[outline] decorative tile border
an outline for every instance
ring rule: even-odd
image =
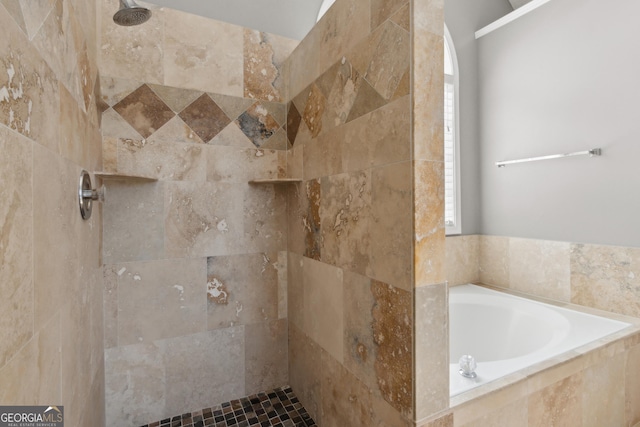
[[[286,386],[269,392],[258,393],[244,398],[223,403],[217,406],[192,413],[187,413],[151,423],[141,427],[203,427],[207,426],[220,427],[243,427],[247,426],[272,427],[315,427],[316,424],[299,401],[290,387]]]
[[[127,125],[143,138],[149,138],[157,132],[173,123],[173,129],[187,130],[192,142],[199,142],[215,145],[220,145],[215,138],[227,131],[228,126],[234,126],[252,147],[274,149],[287,149],[285,104],[223,95],[157,85],[136,83],[120,79],[102,77],[102,99],[109,107],[107,113],[120,121],[119,129]],[[107,130],[102,136],[117,136]]]

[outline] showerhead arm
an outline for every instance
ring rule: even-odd
[[[120,0],[120,8],[113,17],[115,23],[122,26],[132,26],[141,24],[149,20],[152,14],[150,10],[140,6],[133,0]]]

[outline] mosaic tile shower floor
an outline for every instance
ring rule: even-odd
[[[316,427],[316,424],[299,401],[290,387],[285,387],[271,391],[260,393],[236,400],[230,401],[214,407],[191,413],[187,413],[151,423],[141,427],[247,427],[251,426],[264,427]]]

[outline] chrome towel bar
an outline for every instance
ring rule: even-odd
[[[567,157],[588,155],[591,157],[597,156],[601,156],[602,152],[601,148],[596,148],[588,150],[575,152],[535,157],[514,160],[500,161],[496,162],[495,165],[500,168],[510,164],[514,164],[521,163],[544,160],[554,159]]]

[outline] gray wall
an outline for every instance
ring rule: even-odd
[[[481,153],[481,233],[486,234],[640,247],[640,117],[638,105],[640,101],[640,3],[636,0],[554,0],[546,5],[479,40],[479,97]],[[601,146],[604,156],[599,158],[582,157],[525,164],[499,169],[493,165],[495,161],[587,149]]]
[[[477,43],[474,37],[475,31],[513,10],[507,0],[445,0],[445,21],[454,42],[459,68],[460,80],[459,93],[460,108],[461,194],[462,216],[462,234],[475,234],[480,233],[481,192],[480,188],[479,149],[478,126],[478,70]]]
[[[147,0],[150,3],[171,8],[262,31],[280,35],[297,40],[302,40],[316,22],[322,0],[234,0],[230,1],[224,0]]]

